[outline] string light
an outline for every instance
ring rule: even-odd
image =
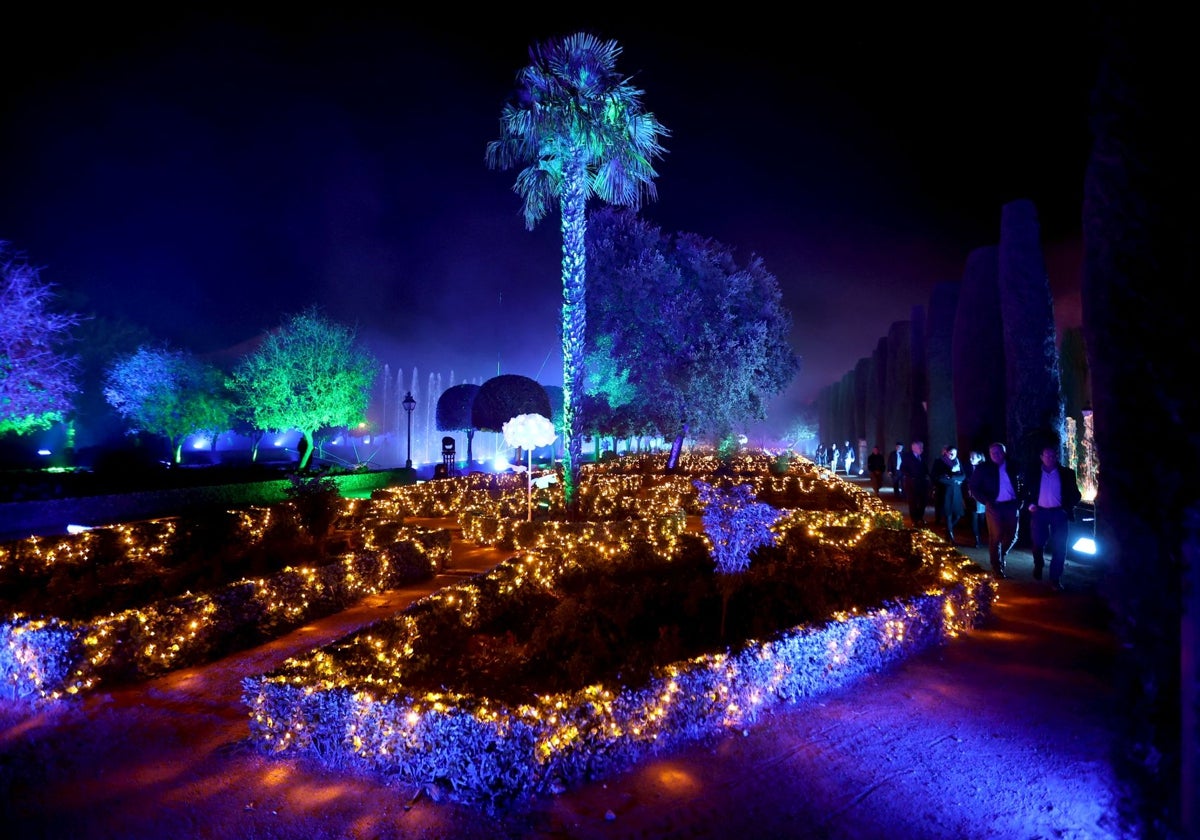
[[[662,475],[659,455],[647,455],[583,467],[580,494],[585,521],[562,519],[561,489],[552,484],[542,491],[549,515],[526,523],[522,483],[480,494],[469,486],[431,491],[410,487],[388,491],[401,515],[436,515],[452,496],[469,505],[459,513],[465,539],[512,548],[522,553],[484,574],[420,600],[402,616],[340,641],[318,656],[296,658],[274,672],[247,681],[244,701],[251,711],[252,733],[268,750],[307,749],[314,744],[291,735],[290,722],[309,719],[322,730],[321,744],[343,743],[363,764],[417,783],[450,775],[457,798],[488,801],[554,790],[607,764],[621,766],[652,750],[707,732],[743,728],[773,704],[812,696],[977,625],[996,598],[996,584],[968,559],[928,533],[912,533],[912,551],[922,566],[937,569],[937,587],[900,605],[836,612],[824,625],[795,627],[767,641],[750,640],[736,651],[717,651],[661,668],[643,685],[593,685],[575,691],[537,695],[510,707],[485,697],[448,691],[420,694],[411,683],[422,662],[436,662],[434,628],[453,623],[445,613],[462,609],[457,618],[463,628],[484,626],[500,599],[539,589],[548,590],[586,554],[593,563],[616,557],[637,541],[650,543],[665,563],[671,561],[689,516],[701,513],[693,480],[722,464],[712,455],[686,459],[678,475]],[[798,458],[784,476],[768,474],[773,458],[735,458],[731,471],[763,497],[800,502],[773,525],[777,541],[796,528],[822,548],[851,551],[876,529],[901,530],[903,517],[868,493]],[[300,699],[298,685],[319,686],[326,698],[315,706]],[[337,698],[360,695],[367,685],[374,691],[374,700],[344,706]],[[829,509],[809,509],[814,495]]]

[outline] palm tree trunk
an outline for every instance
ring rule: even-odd
[[[563,358],[564,499],[568,512],[576,508],[579,470],[582,452],[580,431],[578,427],[578,411],[583,395],[586,310],[585,305],[586,279],[586,183],[582,155],[578,153],[566,170],[560,199],[563,246],[562,276],[563,280],[562,336]]]

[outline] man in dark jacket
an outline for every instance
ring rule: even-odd
[[[1016,542],[1021,498],[1021,486],[1020,477],[1006,461],[1006,446],[999,442],[989,445],[989,460],[979,464],[972,474],[969,486],[973,497],[984,503],[988,537],[989,557],[993,572],[998,578],[1006,578],[1006,556]]]
[[[866,465],[870,480],[871,486],[876,496],[879,497],[883,479],[883,474],[885,470],[885,459],[879,447],[874,446],[870,455],[868,455]]]
[[[929,471],[923,457],[923,441],[913,441],[910,446],[910,451],[904,453],[901,466],[902,484],[906,494],[912,526],[917,528],[925,526],[924,517],[930,497]]]
[[[1051,588],[1057,591],[1064,589],[1061,580],[1066,557],[1069,523],[1081,498],[1074,470],[1059,464],[1056,449],[1047,445],[1040,453],[1040,469],[1035,469],[1026,480],[1030,501],[1029,506],[1034,580],[1042,580],[1045,548],[1049,544],[1051,551],[1049,582]]]

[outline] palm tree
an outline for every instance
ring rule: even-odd
[[[564,495],[568,507],[574,507],[582,448],[576,415],[583,395],[586,268],[586,204],[593,195],[610,204],[639,208],[643,197],[655,198],[653,161],[666,152],[659,139],[670,134],[654,115],[641,109],[642,92],[614,69],[622,50],[615,41],[604,41],[584,32],[553,40],[531,47],[530,64],[518,73],[515,94],[502,110],[500,139],[488,142],[485,158],[490,169],[521,167],[513,190],[522,197],[526,228],[532,230],[557,200],[560,207],[563,242],[563,361]]]

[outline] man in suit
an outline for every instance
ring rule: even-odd
[[[1049,584],[1054,591],[1062,591],[1061,577],[1064,569],[1069,526],[1075,508],[1081,498],[1074,470],[1059,464],[1055,447],[1045,446],[1040,453],[1040,469],[1035,469],[1026,481],[1030,500],[1029,504],[1032,551],[1034,564],[1033,573],[1034,580],[1042,580],[1045,548],[1049,545],[1051,552]]]
[[[979,464],[972,474],[969,485],[973,497],[985,504],[985,518],[988,534],[989,557],[993,572],[997,578],[1006,578],[1006,556],[1016,542],[1021,498],[1021,479],[1006,459],[1006,447],[1000,442],[989,445],[989,460]]]
[[[908,452],[904,454],[901,466],[902,480],[906,495],[912,526],[916,528],[925,527],[924,518],[930,495],[929,471],[923,457],[923,441],[913,441]]]
[[[888,468],[893,488],[894,495],[899,495],[901,491],[902,475],[901,471],[904,452],[904,444],[898,441],[895,445],[895,451],[888,456]]]

